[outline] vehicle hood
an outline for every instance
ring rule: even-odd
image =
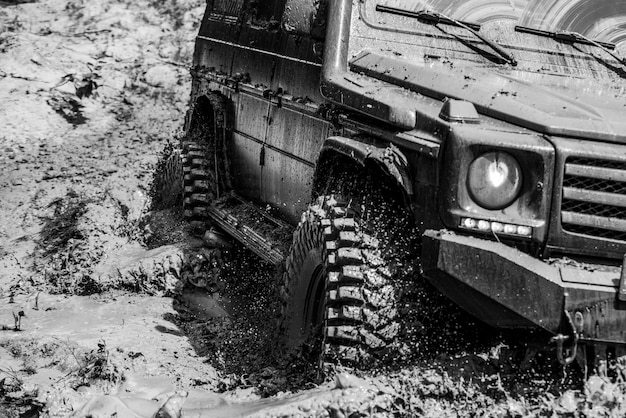
[[[465,66],[456,63],[424,62],[415,63],[368,51],[364,51],[350,62],[351,70],[397,85],[436,99],[452,98],[472,102],[479,113],[549,135],[566,136],[620,143],[626,143],[626,81],[618,78],[612,81],[510,69],[489,67]]]

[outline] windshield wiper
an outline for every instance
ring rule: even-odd
[[[478,24],[469,22],[453,20],[446,17],[442,14],[426,10],[414,11],[382,5],[376,5],[376,11],[420,19],[426,21],[433,23],[440,23],[458,26],[459,22],[477,31],[482,27]]]
[[[564,40],[570,42],[586,43],[594,46],[602,50],[611,56],[615,59],[621,64],[626,66],[626,59],[622,58],[611,50],[614,49],[614,46],[611,49],[603,45],[602,43],[595,41],[577,32],[569,31],[562,31],[554,33],[556,39]]]
[[[615,44],[593,40],[577,32],[571,31],[558,31],[554,32],[519,26],[515,26],[515,31],[529,33],[541,36],[549,37],[554,39],[572,43],[576,43],[592,45],[602,50],[614,58],[623,65],[626,65],[626,60],[612,51],[615,49]]]
[[[561,31],[559,32],[549,31],[522,26],[515,26],[515,31],[520,32],[533,34],[537,35],[566,41],[592,45],[600,45],[607,49],[614,50],[616,45],[612,43],[597,41],[591,39],[579,33],[570,31]]]
[[[487,38],[479,33],[480,26],[451,18],[441,13],[428,10],[413,11],[382,5],[376,5],[376,11],[404,16],[411,17],[437,25],[440,23],[454,25],[465,29],[471,33],[494,51],[509,64],[513,66],[517,65],[516,59],[499,45],[493,41]]]

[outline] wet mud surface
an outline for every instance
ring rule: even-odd
[[[215,249],[189,229],[176,208],[151,210],[150,185],[162,150],[179,135],[189,95],[188,64],[205,2],[188,0],[127,2],[117,1],[46,0],[34,2],[0,2],[0,161],[0,416],[17,417],[113,416],[124,417],[153,417],[158,411],[192,416],[317,416],[321,417],[422,416],[624,416],[626,399],[623,380],[592,378],[584,383],[574,371],[551,366],[554,352],[530,356],[524,367],[526,350],[518,350],[510,338],[491,333],[477,343],[445,344],[451,348],[400,361],[395,359],[375,370],[361,372],[337,366],[320,371],[305,352],[286,353],[277,340],[278,313],[277,278],[279,272],[236,244],[228,249]]]

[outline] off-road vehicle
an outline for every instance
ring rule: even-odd
[[[401,334],[405,300],[419,301],[423,279],[473,316],[497,328],[538,329],[552,336],[561,362],[568,364],[583,347],[616,352],[626,343],[626,155],[626,64],[620,56],[626,37],[626,3],[610,1],[527,0],[209,0],[195,46],[191,100],[183,139],[185,216],[198,226],[209,220],[273,263],[283,266],[283,331],[290,344],[299,345],[320,330],[324,357],[357,362],[381,355]]]

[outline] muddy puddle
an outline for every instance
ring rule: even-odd
[[[64,296],[39,293],[27,296],[19,295],[14,298],[14,303],[8,303],[10,297],[5,297],[0,308],[0,320],[4,328],[0,333],[0,372],[20,379],[23,391],[36,390],[38,400],[46,404],[50,416],[64,416],[81,408],[88,400],[104,393],[115,393],[119,384],[125,381],[124,392],[134,380],[136,390],[153,393],[172,391],[179,385],[194,387],[212,387],[218,380],[217,371],[196,354],[188,339],[175,323],[177,315],[173,298],[131,295]],[[195,298],[193,302],[202,304],[201,314],[205,317],[227,315],[216,300]],[[24,312],[19,331],[14,328],[13,313]],[[157,378],[157,390],[153,381],[144,387],[137,384],[145,378]]]
[[[153,417],[157,411],[180,411],[186,417],[293,416],[318,415],[339,399],[356,404],[376,394],[375,388],[364,381],[347,375],[343,379],[295,394],[283,393],[269,399],[261,399],[254,388],[244,385],[226,392],[200,389],[218,387],[219,373],[197,355],[187,335],[175,323],[176,311],[173,306],[184,306],[186,314],[193,315],[197,320],[226,319],[237,309],[225,300],[196,288],[185,288],[178,298],[127,295],[70,296],[39,293],[16,296],[12,304],[7,297],[0,308],[4,331],[0,331],[0,370],[14,373],[27,372],[25,390],[37,388],[37,400],[46,401],[50,416],[86,416]],[[101,375],[86,381],[84,369],[92,370],[102,366]],[[25,312],[18,330],[12,320],[13,312]]]
[[[78,417],[99,416],[108,416],[117,413],[117,417],[140,417],[151,418],[159,411],[174,411],[179,412],[185,417],[245,417],[261,416],[265,417],[274,416],[309,416],[321,414],[332,402],[333,398],[339,397],[346,401],[357,402],[368,395],[366,389],[339,389],[328,386],[293,395],[278,396],[277,398],[235,403],[227,400],[225,396],[209,392],[196,390],[186,391],[173,391],[157,392],[158,389],[165,389],[156,382],[144,379],[141,383],[143,392],[135,394],[123,391],[115,395],[109,395],[93,399],[72,416]]]
[[[163,315],[171,311],[171,301],[166,298],[148,297],[139,298],[125,295],[105,297],[60,296],[39,294],[17,299],[13,304],[8,303],[0,307],[0,316],[4,321],[6,327],[13,328],[12,314],[17,311],[23,311],[26,316],[22,318],[20,331],[4,331],[4,338],[38,338],[49,336],[61,339],[70,338],[78,343],[89,345],[99,340],[104,339],[117,343],[125,342],[143,345],[146,338],[138,339],[136,333],[140,328],[143,332],[145,317],[151,317],[155,329],[167,330],[172,328],[172,324],[163,319]]]

